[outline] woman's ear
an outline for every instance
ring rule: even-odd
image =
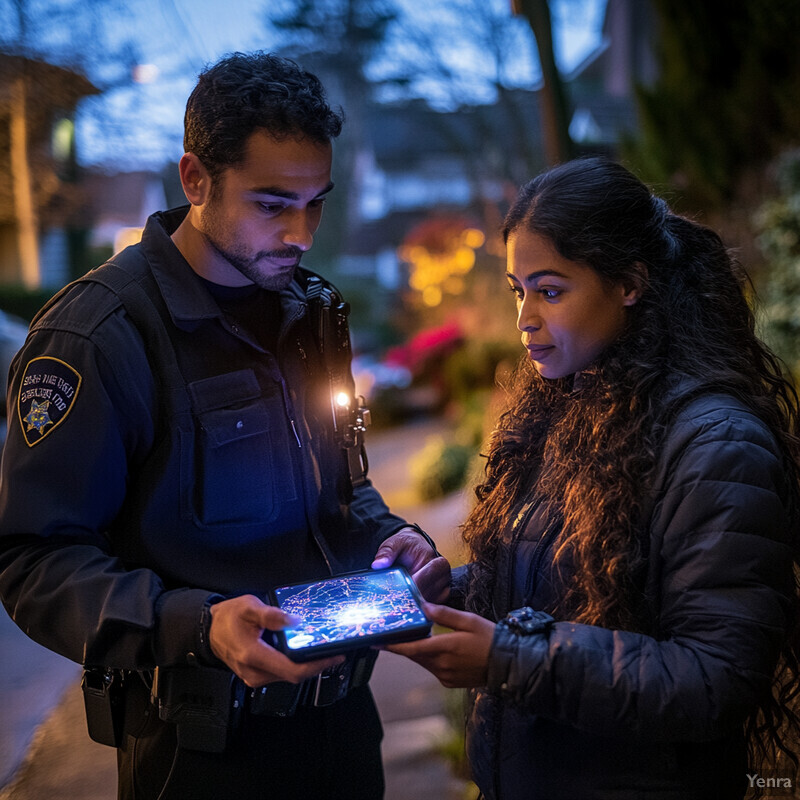
[[[648,271],[646,265],[640,262],[634,262],[634,274],[627,280],[623,284],[623,305],[628,306],[632,306],[636,304],[644,292],[648,281]]]

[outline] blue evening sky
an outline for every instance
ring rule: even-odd
[[[183,107],[199,70],[229,51],[280,48],[281,36],[267,26],[265,8],[283,8],[289,0],[136,0],[128,4],[119,28],[137,44],[141,65],[136,73],[143,82],[131,81],[101,98],[93,98],[83,104],[78,127],[79,159],[83,164],[102,164],[111,169],[159,168],[169,161],[176,161],[182,153],[181,141]],[[551,0],[558,60],[563,71],[570,71],[598,45],[606,0]],[[509,39],[507,74],[516,86],[533,86],[538,78],[538,65],[523,40],[530,36],[526,21],[517,19],[517,40]],[[465,45],[448,39],[445,43],[446,59],[466,76],[462,93],[474,88],[473,102],[489,99],[481,86],[480,65],[492,66]],[[411,14],[424,14],[419,23],[423,26],[438,12],[446,16],[456,0],[404,0]],[[433,81],[422,82],[418,88],[439,105],[446,104]],[[505,11],[511,0],[484,0]],[[377,67],[376,72],[391,71],[391,61]]]

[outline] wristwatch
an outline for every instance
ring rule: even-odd
[[[531,608],[526,606],[509,612],[506,617],[497,623],[498,627],[506,628],[511,633],[523,635],[528,635],[544,633],[550,628],[554,621],[550,615],[541,611],[536,611]]]
[[[533,652],[546,650],[548,645],[546,638],[530,640],[525,645],[520,638],[540,634],[546,634],[554,623],[554,619],[546,612],[536,611],[529,607],[521,607],[510,612],[502,619],[497,622],[489,663],[487,679],[487,687],[490,692],[503,696],[514,697],[520,689],[510,676],[514,675],[513,665],[517,662],[523,649],[533,648]]]

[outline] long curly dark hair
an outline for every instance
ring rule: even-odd
[[[638,302],[629,308],[625,331],[580,378],[579,392],[572,377],[544,380],[527,360],[520,364],[510,389],[510,402],[490,440],[484,479],[476,489],[477,503],[464,525],[464,538],[471,552],[472,569],[466,607],[491,618],[495,559],[508,534],[498,522],[523,501],[535,481],[536,493],[557,532],[554,548],[555,566],[568,563],[570,578],[562,604],[552,613],[579,622],[626,630],[651,631],[641,580],[647,558],[644,507],[666,425],[674,411],[676,378],[698,389],[734,394],[768,425],[780,445],[796,490],[800,482],[800,413],[797,395],[778,361],[756,335],[749,280],[713,230],[669,211],[668,206],[623,166],[602,158],[577,159],[547,171],[524,186],[505,219],[504,238],[522,229],[546,238],[564,258],[587,265],[612,284],[637,285],[642,290]],[[788,722],[798,729],[798,720],[788,708],[798,691],[798,630],[788,636],[774,697],[750,723],[753,747],[759,751],[759,742],[782,743],[774,731]]]

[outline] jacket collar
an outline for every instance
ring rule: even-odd
[[[194,330],[202,321],[223,317],[223,313],[215,300],[173,242],[171,236],[186,216],[190,206],[186,205],[166,211],[157,212],[148,218],[142,237],[142,246],[162,295],[175,325],[183,330]],[[289,288],[280,292],[284,324],[295,320],[303,313],[305,305],[305,294],[298,281],[299,271]]]

